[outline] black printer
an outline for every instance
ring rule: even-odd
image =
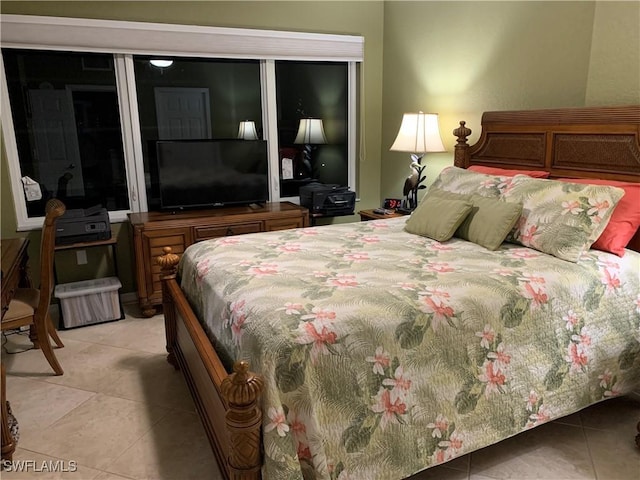
[[[62,245],[71,244],[79,242],[88,242],[102,240],[107,240],[111,238],[111,227],[107,210],[100,205],[85,209],[74,209],[68,210],[60,217],[56,220],[56,236],[55,241],[56,245]]]
[[[349,215],[354,213],[355,205],[355,192],[351,191],[345,186],[340,186],[336,184],[325,184],[314,182],[307,185],[300,187],[299,192],[301,205],[307,208],[313,214],[320,214],[328,216],[332,216]]]

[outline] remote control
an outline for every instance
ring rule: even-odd
[[[373,210],[374,213],[383,215],[387,215],[393,213],[393,211],[388,209],[381,208],[377,208]]]

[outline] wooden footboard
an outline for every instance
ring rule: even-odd
[[[165,321],[168,360],[174,367],[182,370],[194,400],[221,471],[226,479],[237,480],[259,479],[261,475],[261,428],[262,416],[259,399],[263,386],[262,378],[249,371],[249,365],[245,362],[237,362],[234,366],[234,373],[228,374],[176,281],[176,268],[179,257],[171,252],[171,247],[165,247],[163,255],[157,258],[163,283],[163,306]]]

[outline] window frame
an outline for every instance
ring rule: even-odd
[[[129,212],[144,212],[148,211],[133,59],[133,55],[150,55],[188,57],[253,59],[261,60],[261,86],[262,92],[264,137],[269,143],[269,184],[271,201],[289,200],[298,201],[298,197],[280,197],[279,178],[277,128],[277,107],[275,97],[275,60],[328,61],[348,63],[348,171],[349,187],[356,188],[356,146],[357,64],[364,60],[364,38],[360,36],[171,24],[23,15],[1,15],[0,37],[3,48],[28,49],[113,54],[114,61],[130,209],[109,212],[111,222],[124,222]],[[25,198],[23,192],[14,126],[10,107],[4,62],[0,52],[0,115],[18,231],[23,231],[41,228],[43,217],[28,217]]]

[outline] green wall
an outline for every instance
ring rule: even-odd
[[[628,1],[626,2],[600,2],[596,3],[590,61],[585,105],[640,104],[640,1]]]
[[[471,143],[478,137],[481,113],[487,110],[542,108],[640,103],[640,21],[640,2],[505,2],[359,1],[153,2],[20,2],[2,1],[2,13],[45,15],[268,29],[361,35],[365,37],[365,59],[362,71],[362,139],[358,164],[358,209],[378,206],[383,197],[399,197],[405,177],[409,172],[408,155],[388,150],[397,133],[403,113],[420,110],[439,113],[441,132],[447,153],[426,155],[428,182],[445,166],[452,163],[454,138],[450,132],[464,119],[472,130]],[[15,217],[6,174],[6,162],[3,148],[1,193],[2,207],[2,236],[15,236]],[[133,291],[128,227],[114,225],[119,237],[118,252],[124,291]],[[74,258],[60,261],[63,267],[76,269]],[[39,240],[39,234],[29,233],[33,244]]]
[[[452,131],[463,119],[473,131],[470,144],[479,137],[481,113],[488,110],[528,109],[597,105],[640,104],[640,57],[638,53],[640,24],[640,2],[456,2],[421,2],[387,1],[384,10],[384,60],[381,195],[386,198],[400,195],[404,180],[409,173],[409,154],[388,151],[396,135],[404,112],[421,111],[439,113],[441,135],[448,153],[427,154],[427,182],[431,181],[444,166],[452,164],[454,139]]]
[[[358,193],[361,200],[359,208],[378,206],[380,195],[380,143],[382,98],[383,3],[374,1],[332,2],[315,1],[253,2],[243,1],[213,2],[113,2],[109,1],[73,2],[23,2],[1,1],[2,14],[23,14],[202,25],[267,29],[338,34],[360,35],[365,38],[365,67],[362,78],[365,124],[365,142],[360,149],[367,155],[358,161]],[[6,154],[2,148],[1,223],[3,237],[26,235],[31,239],[31,257],[35,263],[38,257],[39,232],[19,233],[15,231],[16,222],[6,169]],[[58,267],[65,276],[64,281],[87,278],[97,275],[91,269],[100,264],[97,276],[105,273],[109,262],[96,251],[88,250],[89,262],[88,266],[77,266],[73,254],[58,255]],[[132,292],[135,288],[132,266],[132,247],[129,240],[128,224],[112,225],[118,236],[118,256],[123,292]],[[31,266],[33,272],[37,272],[37,263]],[[355,216],[344,219],[356,220]]]

